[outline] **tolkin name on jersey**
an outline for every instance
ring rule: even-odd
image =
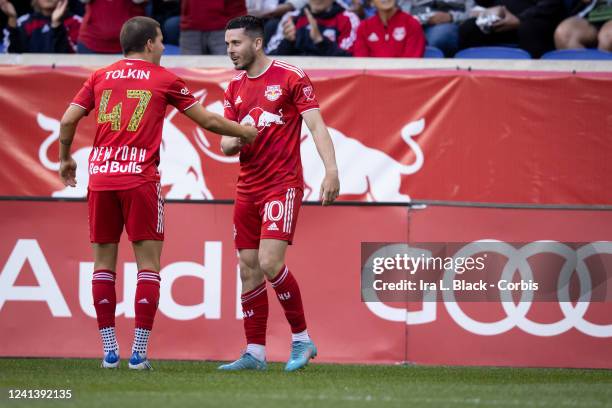
[[[107,71],[105,79],[145,79],[150,80],[150,70],[134,69],[118,69],[120,70]]]

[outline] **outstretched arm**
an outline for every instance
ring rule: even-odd
[[[59,153],[60,164],[59,175],[64,185],[74,187],[76,186],[76,168],[77,166],[71,155],[70,150],[74,137],[78,123],[87,113],[87,111],[81,107],[71,104],[64,113],[60,123],[60,132],[59,136],[60,148],[60,155]]]
[[[212,112],[205,110],[198,102],[183,113],[203,128],[218,134],[236,138],[240,138],[247,143],[251,143],[257,135],[257,129],[251,126],[244,126],[232,121]]]
[[[320,110],[314,109],[303,113],[303,117],[305,122],[312,134],[315,145],[325,167],[325,176],[321,188],[320,199],[323,205],[331,204],[338,196],[340,188],[334,146],[326,126],[321,115]]]

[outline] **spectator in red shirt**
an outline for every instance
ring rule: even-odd
[[[372,0],[377,10],[377,14],[363,21],[359,26],[353,54],[357,57],[404,57],[419,58],[423,56],[425,48],[425,37],[420,24],[417,20],[397,7],[395,0]]]
[[[225,27],[228,22],[235,17],[247,14],[245,0],[181,0],[181,18],[180,25],[181,31],[179,40],[179,44],[181,49],[181,54],[188,55],[200,55],[204,54],[221,55],[226,55],[225,34]]]
[[[80,0],[87,5],[80,32],[77,47],[78,53],[122,53],[119,37],[120,31],[123,24],[132,17],[145,15],[145,4],[147,0]]]

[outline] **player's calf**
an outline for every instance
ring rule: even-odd
[[[286,317],[291,327],[292,335],[292,341],[309,341],[310,339],[306,330],[306,323],[304,310],[299,286],[293,275],[285,265],[280,272],[270,282],[283,309]]]
[[[132,353],[128,367],[131,369],[143,370],[152,368],[147,358],[147,350],[149,337],[152,329],[155,315],[158,307],[160,286],[160,277],[158,272],[146,270],[142,270],[138,272],[138,277],[135,300],[135,317],[136,323]]]
[[[242,294],[241,299],[243,314],[243,321],[247,343],[246,352],[237,360],[231,363],[219,366],[220,370],[232,371],[241,370],[262,370],[266,369],[265,349],[267,320],[269,311],[266,287],[266,283],[264,281],[253,289]]]
[[[92,279],[92,294],[100,335],[102,340],[104,356],[101,365],[102,368],[117,368],[119,365],[119,353],[115,330],[115,314],[116,304],[115,281],[115,273],[109,270],[95,270]]]

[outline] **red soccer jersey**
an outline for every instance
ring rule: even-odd
[[[145,8],[144,4],[134,4],[132,0],[94,0],[87,4],[79,34],[79,40],[88,48],[95,52],[102,53],[121,53],[122,51],[119,39],[119,35],[123,24],[132,17],[145,15]]]
[[[357,37],[353,52],[354,57],[383,57],[394,58],[398,57],[411,58],[419,58],[423,56],[425,48],[426,40],[421,25],[414,17],[398,9],[385,25],[378,14],[362,21],[357,31]]]
[[[246,4],[244,0],[181,0],[181,9],[180,26],[181,30],[212,31],[223,30],[228,22],[233,18],[247,14]]]
[[[302,121],[301,113],[319,108],[311,82],[301,69],[281,61],[274,60],[268,68],[258,76],[250,79],[244,71],[232,79],[225,93],[224,110],[226,118],[245,124],[252,124],[258,128],[259,134],[253,144],[243,146],[240,152],[240,173],[237,185],[237,193],[244,196],[259,197],[268,192],[295,187],[303,189],[304,185],[300,153],[300,136]]]
[[[92,74],[75,97],[72,104],[82,107],[88,112],[96,108],[97,127],[92,150],[89,159],[89,189],[96,191],[105,190],[123,190],[137,187],[141,184],[152,181],[158,182],[160,178],[157,167],[160,159],[159,150],[162,138],[162,129],[167,105],[171,104],[182,112],[197,103],[182,79],[162,67],[143,60],[131,59],[123,59]]]

